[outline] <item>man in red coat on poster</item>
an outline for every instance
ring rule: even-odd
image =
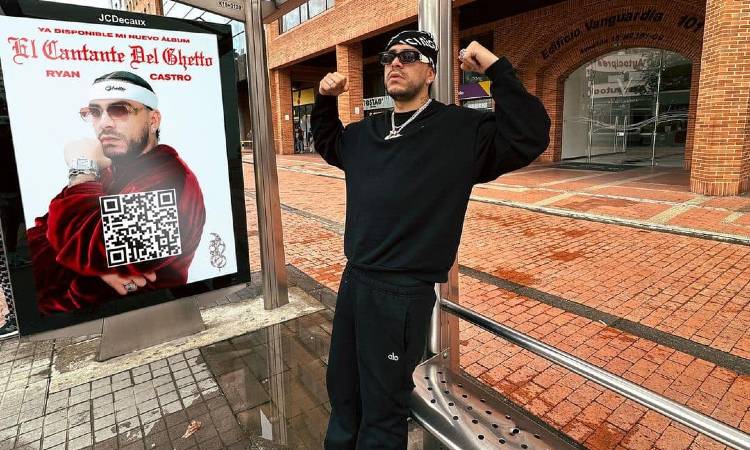
[[[81,117],[92,125],[98,140],[81,140],[65,146],[65,158],[69,168],[69,184],[50,202],[48,214],[38,218],[28,233],[40,312],[45,315],[74,311],[134,293],[184,285],[187,281],[189,267],[200,241],[205,221],[204,200],[197,178],[173,148],[158,143],[161,120],[157,97],[149,83],[132,72],[117,71],[94,80],[89,97],[89,104],[80,111]],[[107,211],[105,205],[149,202],[145,196],[167,202],[173,208],[155,222],[153,208],[147,207],[126,219],[114,217],[115,223],[103,223],[102,211]],[[173,240],[165,257],[153,257],[164,254],[164,249],[154,250],[169,239]],[[111,234],[120,226],[119,232],[131,233],[124,238]],[[150,243],[138,241],[145,235],[149,235]],[[125,229],[121,226],[125,220],[130,222]],[[121,247],[113,250],[114,242]]]

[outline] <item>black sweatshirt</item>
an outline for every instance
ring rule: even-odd
[[[473,184],[492,181],[502,174],[527,166],[546,149],[549,142],[550,119],[542,103],[527,92],[507,59],[501,58],[485,71],[491,82],[491,93],[496,105],[494,113],[478,111],[454,105],[445,105],[434,100],[415,120],[401,130],[402,136],[391,140],[384,139],[391,129],[391,114],[372,116],[344,127],[338,117],[337,98],[317,94],[311,118],[315,149],[329,163],[345,171],[347,197],[344,252],[351,265],[369,271],[397,274],[428,282],[444,282],[457,254],[465,214]],[[403,123],[411,113],[396,113],[397,124]]]

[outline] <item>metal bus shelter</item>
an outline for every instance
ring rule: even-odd
[[[447,283],[436,286],[437,300],[429,333],[426,359],[417,369],[414,376],[416,386],[412,398],[412,416],[429,433],[424,442],[424,449],[448,448],[458,450],[497,448],[574,448],[579,447],[561,434],[540,425],[509,403],[497,398],[488,387],[460,372],[458,368],[458,320],[463,319],[491,333],[639,403],[732,448],[750,450],[750,435],[673,401],[461,306],[458,302],[458,264],[454,263]],[[247,44],[249,96],[254,140],[253,151],[265,306],[270,309],[288,302],[288,285],[286,276],[277,171],[272,128],[264,23],[270,23],[301,4],[305,0],[180,0],[185,3],[245,22]],[[452,0],[419,0],[419,28],[433,33],[443,51],[439,55],[438,72],[434,86],[434,97],[444,103],[452,103],[454,97],[452,79],[453,62],[451,33],[452,25]]]
[[[447,283],[436,286],[437,298],[428,339],[428,354],[414,375],[416,387],[412,397],[412,416],[429,433],[424,442],[424,449],[448,448],[458,450],[497,448],[572,448],[579,447],[560,434],[539,425],[509,403],[500,401],[487,387],[458,371],[458,320],[463,319],[493,334],[641,404],[732,448],[750,450],[750,435],[682,405],[463,307],[458,302],[458,266],[455,262]],[[264,292],[268,309],[285,303],[287,298],[287,284],[285,272],[277,171],[273,144],[264,25],[305,2],[301,0],[275,1],[245,0],[244,3],[225,1],[217,4],[234,3],[235,18],[245,21],[248,52],[248,77],[253,126],[255,167]],[[434,34],[442,51],[439,55],[438,72],[434,86],[434,97],[444,103],[453,103],[452,77],[453,62],[451,32],[452,0],[419,0],[419,28]],[[205,7],[210,2],[194,1],[188,3]]]
[[[437,298],[428,338],[428,350],[424,361],[417,369],[414,376],[416,387],[412,396],[412,416],[429,434],[424,441],[424,449],[446,448],[456,450],[499,448],[535,449],[540,448],[581,448],[560,432],[542,425],[478,381],[460,372],[458,365],[458,320],[462,319],[512,343],[586,378],[732,448],[750,450],[750,435],[666,398],[468,309],[458,303],[458,266],[455,262],[447,283],[436,285]],[[272,309],[288,303],[288,285],[285,263],[276,160],[274,150],[264,24],[276,20],[306,0],[178,0],[184,3],[244,22],[247,40],[249,97],[253,131],[253,149],[265,308]],[[434,34],[442,51],[439,55],[438,72],[434,88],[434,97],[444,103],[453,103],[451,35],[452,0],[419,0],[419,27]]]

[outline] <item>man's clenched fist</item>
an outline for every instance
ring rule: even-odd
[[[474,72],[484,74],[487,68],[499,59],[496,55],[476,41],[472,41],[465,49],[461,50],[459,57],[461,71]]]
[[[321,81],[319,87],[319,92],[321,95],[338,96],[349,90],[348,79],[340,73],[336,72],[332,73],[328,73]]]
[[[90,139],[80,139],[66,144],[64,148],[64,157],[67,164],[71,168],[74,164],[76,159],[83,158],[95,161],[99,169],[103,169],[109,167],[111,164],[111,160],[104,155],[100,141],[96,139]]]

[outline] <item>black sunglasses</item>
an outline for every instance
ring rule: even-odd
[[[380,59],[380,63],[385,66],[390,65],[397,57],[402,64],[409,64],[418,61],[429,64],[431,64],[430,59],[416,50],[404,50],[400,52],[388,51],[379,53]]]

